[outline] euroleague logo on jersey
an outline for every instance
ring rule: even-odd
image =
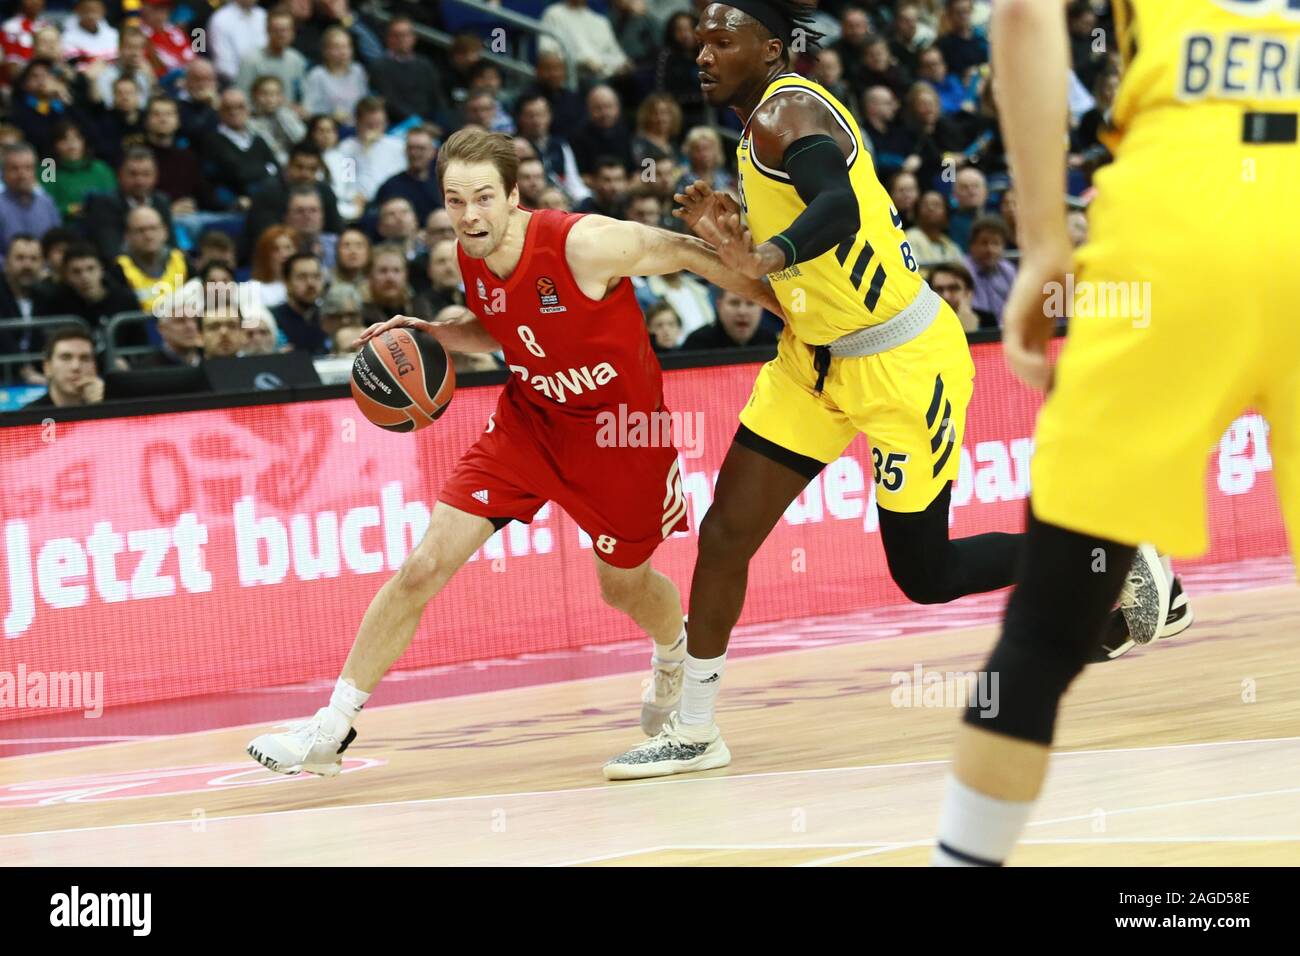
[[[548,314],[566,312],[567,308],[559,303],[556,285],[553,279],[547,276],[542,276],[536,280],[536,289],[539,297],[540,305],[539,311],[543,314]]]

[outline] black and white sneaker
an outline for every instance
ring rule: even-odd
[[[1103,639],[1091,662],[1105,662],[1123,655],[1137,645],[1130,635],[1123,612],[1116,608],[1109,617]],[[1176,636],[1186,630],[1194,621],[1194,615],[1181,585],[1180,579],[1175,576],[1172,582],[1169,610],[1164,623],[1157,632],[1155,640],[1162,640]]]
[[[660,733],[606,763],[603,769],[605,777],[610,780],[629,780],[708,770],[725,766],[730,763],[731,756],[715,723],[705,727],[686,726],[679,724],[676,711],[667,718]]]

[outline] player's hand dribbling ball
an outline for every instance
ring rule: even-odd
[[[419,327],[428,323],[398,315],[395,319],[369,328],[364,337],[365,343],[358,352],[352,368],[351,390],[358,407],[369,421],[390,431],[407,432],[424,428],[443,414],[451,401],[455,387],[455,369],[441,342]]]

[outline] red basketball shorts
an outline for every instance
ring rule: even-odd
[[[461,458],[438,498],[457,509],[490,519],[512,518],[527,524],[548,500],[565,510],[591,539],[598,558],[615,567],[634,568],[646,561],[669,534],[688,529],[686,501],[682,489],[676,449],[669,447],[630,446],[600,442],[595,421],[543,415],[519,408],[504,396],[481,438]]]

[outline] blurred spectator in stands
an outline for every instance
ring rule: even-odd
[[[160,299],[169,303],[186,283],[188,268],[184,255],[180,250],[170,246],[167,224],[158,210],[151,205],[135,205],[125,215],[125,240],[122,253],[115,258],[127,283],[135,294],[140,311],[151,312],[155,302]]]
[[[572,139],[572,144],[579,168],[585,176],[594,175],[597,161],[604,157],[612,157],[621,162],[626,169],[631,166],[631,135],[621,117],[621,105],[615,92],[609,85],[598,85],[589,92],[587,98],[588,120]]]
[[[452,305],[466,306],[466,300],[458,262],[456,240],[446,239],[435,244],[430,250],[428,258],[427,272],[429,287],[426,296],[434,313]]]
[[[320,179],[323,169],[322,159],[318,149],[308,139],[292,147],[282,175],[275,179],[265,181],[253,194],[241,237],[240,260],[247,259],[256,240],[267,227],[286,220],[290,190],[302,186],[310,187],[320,198],[323,219],[321,233],[338,233],[343,221],[339,214],[337,197],[329,185]]]
[[[964,145],[963,138],[950,119],[942,115],[938,94],[927,83],[919,82],[909,88],[905,99],[904,128],[911,141],[911,151],[904,161],[902,169],[914,175],[918,183],[927,188],[934,188],[942,172],[945,154]]]
[[[303,104],[303,87],[309,67],[307,59],[293,45],[295,34],[295,23],[292,14],[283,7],[270,12],[267,16],[267,42],[264,48],[249,52],[241,58],[237,84],[247,95],[255,97],[254,85],[259,77],[270,76],[279,78],[285,103],[301,118],[309,112]]]
[[[1099,73],[1106,64],[1106,50],[1111,48],[1104,33],[1099,38],[1093,35],[1097,30],[1097,17],[1088,0],[1073,0],[1067,5],[1066,14],[1073,70],[1079,82],[1086,88],[1092,88]]]
[[[358,58],[367,65],[381,58],[384,52],[383,44],[364,22],[351,11],[348,0],[316,0],[314,15],[298,27],[299,38],[295,45],[311,62],[322,61],[325,38],[331,29],[342,29],[347,33],[352,42]]]
[[[197,57],[191,36],[184,30],[169,22],[174,4],[172,0],[142,0],[139,14],[141,22],[139,27],[147,45],[147,58],[152,61],[155,75],[159,80],[173,71],[182,70]]]
[[[646,160],[656,161],[664,157],[678,155],[681,143],[683,114],[681,109],[670,95],[663,93],[652,93],[643,100],[636,114],[637,130],[631,146],[633,170],[637,174],[646,169]]]
[[[591,192],[582,179],[572,147],[566,140],[551,134],[552,110],[550,103],[542,93],[532,92],[521,96],[517,102],[517,130],[533,147],[544,165],[547,176],[572,196],[584,200]]]
[[[913,78],[893,59],[887,40],[882,37],[870,38],[865,47],[861,64],[857,72],[858,82],[852,84],[854,88],[863,89],[878,85],[887,86],[902,98]]]
[[[652,346],[655,352],[666,352],[675,350],[682,335],[682,322],[670,305],[663,301],[646,312],[646,324]]]
[[[42,291],[52,291],[62,265],[63,257],[68,246],[83,241],[80,232],[66,226],[60,226],[47,231],[41,240],[42,254],[47,276],[41,281]]]
[[[976,33],[972,22],[973,0],[947,0],[944,19],[944,26],[934,45],[940,52],[948,70],[959,82],[963,81],[968,71],[989,61],[989,48],[987,40]]]
[[[840,15],[840,30],[839,39],[826,48],[838,54],[844,74],[850,86],[859,89],[866,88],[863,76],[865,65],[866,47],[872,36],[872,25],[867,13],[859,7],[849,5]]]
[[[647,0],[611,0],[608,16],[619,47],[636,68],[645,68],[651,65],[659,49],[659,29],[647,14]]]
[[[889,46],[892,57],[908,75],[915,75],[920,51],[934,40],[934,32],[920,24],[918,7],[915,3],[903,2],[896,10],[889,34]]]
[[[381,205],[378,211],[376,230],[379,237],[387,245],[396,245],[403,248],[408,264],[427,251],[417,219],[409,201],[401,197],[393,197]]]
[[[157,190],[170,200],[172,214],[178,216],[189,215],[197,211],[199,207],[210,208],[214,202],[212,191],[204,177],[199,159],[187,140],[178,139],[180,128],[180,115],[178,103],[169,97],[161,96],[150,101],[145,114],[143,143],[153,152],[158,172]]]
[[[337,348],[339,333],[343,328],[354,327],[361,328],[363,304],[361,297],[355,288],[350,286],[337,286],[331,288],[321,300],[319,310],[319,326],[323,336],[322,352],[328,354],[341,354],[348,350]]]
[[[97,369],[94,340],[84,329],[74,326],[54,330],[44,345],[43,376],[49,388],[45,395],[27,404],[23,408],[64,407],[97,404],[104,400],[104,382]]]
[[[49,178],[45,185],[45,190],[58,207],[62,217],[76,217],[81,213],[85,199],[92,192],[112,192],[117,186],[113,172],[108,165],[89,154],[84,134],[76,124],[64,119],[54,127],[52,133],[56,175]]]
[[[398,197],[406,199],[412,206],[419,222],[423,222],[433,210],[442,206],[442,197],[434,166],[437,154],[435,130],[431,125],[425,124],[408,129],[405,140],[406,168],[387,179],[380,187],[376,194],[376,202],[381,204],[389,199]]]
[[[208,47],[212,60],[221,79],[229,83],[236,82],[243,57],[257,53],[267,45],[267,11],[257,5],[257,0],[233,0],[223,4],[207,22]]]
[[[1018,248],[1016,236],[1017,232],[1018,207],[1014,187],[1009,186],[1002,194],[998,202],[999,214],[1008,227],[1007,250],[1014,250]]]
[[[466,100],[464,110],[464,125],[477,125],[492,132],[513,135],[515,131],[515,124],[501,106],[496,97],[490,90],[476,89],[471,92]]]
[[[361,348],[360,336],[364,333],[365,327],[360,324],[341,325],[332,338],[332,355],[347,355],[357,352]]]
[[[1072,208],[1067,211],[1066,218],[1067,229],[1072,246],[1077,249],[1088,240],[1088,221],[1086,211],[1082,209]]]
[[[134,208],[147,207],[156,211],[164,224],[163,245],[171,238],[171,204],[167,197],[157,190],[158,168],[153,152],[145,146],[135,146],[126,151],[118,168],[117,187],[113,192],[88,195],[81,220],[85,234],[94,243],[105,260],[110,260],[121,252],[127,229],[128,213]]]
[[[373,90],[386,101],[391,119],[398,124],[413,116],[429,123],[448,106],[442,99],[440,78],[432,61],[415,52],[417,39],[412,20],[405,16],[398,16],[388,23],[385,55],[370,65],[370,80]]]
[[[425,222],[424,235],[425,246],[431,248],[435,243],[448,239],[456,239],[455,234],[449,214],[443,209],[438,209],[431,213]]]
[[[276,163],[282,168],[287,162],[290,149],[304,138],[306,131],[305,125],[294,110],[286,104],[281,80],[276,76],[264,75],[254,80],[252,98],[252,112],[247,127],[263,138],[271,148]]]
[[[45,0],[19,0],[18,12],[0,25],[0,44],[2,44],[5,62],[24,64],[32,58],[35,32],[53,22],[44,17]]]
[[[1090,179],[1093,171],[1110,160],[1110,152],[1100,141],[1099,134],[1114,103],[1120,81],[1119,73],[1106,71],[1098,74],[1094,87],[1095,106],[1083,115],[1077,127],[1071,131],[1071,146],[1068,161],[1069,168],[1080,170]]]
[[[681,319],[684,331],[688,334],[714,322],[716,317],[708,285],[690,273],[679,272],[670,275],[646,277],[633,277],[633,286],[639,303],[645,312],[661,302],[667,302]]]
[[[23,69],[15,81],[12,100],[12,121],[22,132],[25,139],[43,156],[49,156],[52,150],[54,126],[70,117],[73,110],[72,96],[55,77],[51,60],[32,59]]]
[[[538,209],[556,209],[568,212],[572,210],[572,203],[568,195],[560,188],[552,186],[544,189],[539,199]]]
[[[683,350],[721,349],[747,346],[776,345],[777,336],[760,325],[762,307],[733,292],[724,292],[717,298],[717,320],[712,324],[696,330],[687,336],[682,345]]]
[[[401,314],[431,319],[433,314],[426,299],[415,295],[408,281],[408,267],[403,248],[397,245],[381,244],[373,248],[368,279],[369,293],[363,312],[364,324],[368,325],[386,320],[397,314]]]
[[[541,18],[541,25],[544,32],[539,39],[539,49],[552,50],[561,48],[576,71],[575,79],[584,84],[591,81],[603,81],[630,72],[632,63],[619,44],[610,21],[607,17],[590,9],[586,0],[560,0],[545,8]]]
[[[85,71],[88,81],[92,83],[92,98],[105,105],[114,103],[114,86],[119,77],[130,77],[135,80],[138,94],[142,102],[153,94],[155,82],[154,72],[149,63],[147,54],[148,44],[144,36],[137,27],[126,27],[120,32],[118,55],[112,63],[94,63]]]
[[[50,62],[55,81],[71,95],[75,92],[79,78],[76,70],[66,63],[62,45],[62,36],[58,27],[50,25],[40,28],[34,36],[33,59],[40,59]]]
[[[233,358],[242,354],[247,345],[247,330],[244,329],[237,302],[227,302],[224,306],[205,311],[200,322],[202,338],[203,359]]]
[[[545,170],[541,160],[534,157],[520,161],[518,168],[517,182],[520,198],[520,205],[529,209],[537,209],[542,193],[548,186]]]
[[[159,350],[137,358],[131,365],[136,368],[156,368],[161,367],[198,366],[202,359],[202,336],[199,325],[199,318],[186,310],[172,310],[157,318],[157,328],[161,343]]]
[[[952,202],[953,208],[950,213],[948,233],[964,251],[969,248],[970,232],[974,221],[984,215],[988,197],[987,181],[983,173],[978,169],[971,167],[964,167],[957,172],[955,177]]]
[[[384,102],[376,97],[364,97],[357,106],[356,135],[345,140],[337,147],[339,156],[346,162],[350,162],[351,182],[334,183],[342,207],[350,203],[354,217],[361,217],[368,203],[374,199],[381,185],[407,166],[404,139],[386,133],[387,121]]]
[[[942,51],[935,45],[921,52],[918,62],[918,78],[931,86],[939,96],[941,110],[945,113],[971,112],[974,108],[973,91],[963,84],[959,78],[948,70]]]
[[[49,313],[48,304],[40,295],[39,284],[44,268],[41,245],[34,235],[14,232],[7,241],[3,280],[0,284],[0,318],[22,318],[26,324],[33,318]],[[33,327],[0,330],[0,354],[13,354],[40,350],[44,335]],[[42,384],[44,379],[34,365],[28,364],[19,368],[19,377],[28,384]]]
[[[812,78],[831,93],[837,99],[845,105],[856,118],[858,114],[858,105],[849,84],[845,81],[842,61],[838,53],[833,49],[825,49],[817,53]]]
[[[233,196],[240,210],[251,206],[250,193],[268,178],[280,174],[271,147],[249,126],[249,103],[242,90],[233,87],[221,92],[219,113],[220,123],[214,131],[208,133],[203,144],[203,155],[206,162],[206,173],[213,182]]]
[[[324,271],[319,259],[307,253],[298,253],[289,257],[283,264],[282,271],[286,293],[284,302],[270,309],[281,333],[294,348],[314,354],[321,354],[327,351],[326,334],[321,326],[318,305],[324,285]]]
[[[91,139],[97,143],[105,161],[114,167],[119,165],[127,148],[142,143],[144,132],[144,104],[138,84],[130,75],[118,77],[112,85],[112,99],[105,104],[92,104],[88,107],[86,128]]]
[[[902,221],[902,226],[905,230],[912,227],[915,222],[916,205],[920,194],[917,178],[911,173],[904,171],[899,171],[889,180],[888,191],[892,202]]]
[[[319,258],[327,269],[332,267],[336,258],[338,235],[325,230],[324,205],[315,184],[290,186],[285,212],[284,223],[297,233],[300,251],[311,253]]]
[[[972,306],[974,291],[974,280],[969,270],[958,261],[937,264],[930,272],[929,281],[931,288],[947,301],[956,313],[965,332],[973,332],[980,328],[997,328],[997,319],[992,313],[975,311]]]
[[[300,251],[301,247],[298,234],[290,226],[275,225],[266,229],[256,241],[253,254],[251,275],[252,279],[260,284],[258,303],[272,310],[286,300],[286,291],[283,279],[283,266],[289,259]]]
[[[464,30],[456,33],[448,50],[443,80],[446,88],[449,92],[449,108],[454,111],[462,109],[471,87],[471,74],[473,69],[483,58],[483,42],[481,37],[473,31]]]
[[[614,157],[604,157],[597,161],[592,185],[593,195],[578,206],[576,211],[584,213],[594,213],[618,219],[622,219],[627,189],[627,171],[622,161]]]
[[[536,82],[526,90],[517,102],[521,104],[530,97],[540,95],[546,99],[551,109],[551,118],[548,125],[562,141],[572,142],[573,136],[582,128],[587,118],[586,102],[578,92],[567,88],[566,68],[563,56],[556,52],[543,52],[538,55],[536,63]],[[521,125],[521,132],[536,143],[537,137],[524,131]],[[548,170],[554,178],[558,174],[548,166]]]
[[[864,118],[862,129],[867,146],[872,155],[877,174],[882,180],[902,168],[905,159],[911,152],[913,142],[896,119],[899,106],[898,101],[892,90],[884,86],[875,86],[866,90],[862,97]]]
[[[222,264],[233,274],[236,268],[238,260],[234,241],[228,234],[215,230],[209,230],[202,233],[199,237],[191,271],[198,275],[210,264]]]
[[[78,315],[94,330],[104,326],[112,316],[122,312],[138,311],[138,301],[132,291],[106,272],[94,246],[83,242],[70,245],[64,252],[57,274],[59,278],[48,304],[50,314]]]
[[[348,226],[340,232],[336,250],[336,259],[332,272],[332,288],[345,285],[354,287],[363,298],[367,288],[371,245],[369,237],[364,230],[357,226]]]
[[[1016,273],[1015,266],[1003,256],[1010,237],[1006,223],[998,216],[986,216],[976,220],[971,229],[970,240],[970,251],[964,263],[972,274],[975,289],[972,304],[975,309],[991,312],[1001,324],[1002,312]]]
[[[699,67],[696,61],[698,46],[695,35],[696,18],[690,13],[677,13],[670,17],[665,26],[663,45],[657,59],[654,87],[655,91],[668,94],[680,107],[682,114],[682,128],[688,128],[708,124],[713,113],[705,101],[699,83]]]
[[[211,61],[201,57],[187,67],[177,98],[181,116],[181,134],[194,146],[201,144],[206,133],[216,130],[220,120],[217,110],[219,103],[217,75]]]
[[[36,151],[29,143],[5,146],[3,153],[3,173],[4,191],[0,193],[0,249],[7,250],[14,236],[20,234],[32,235],[37,242],[49,230],[61,224],[62,220],[55,202],[36,183]]]
[[[683,146],[689,164],[683,178],[686,183],[703,180],[718,192],[733,192],[736,188],[736,180],[727,169],[720,136],[713,127],[695,127],[687,133]]]
[[[323,171],[320,178],[332,188],[337,200],[338,215],[345,219],[355,218],[355,204],[350,197],[346,203],[340,195],[340,185],[354,182],[355,176],[351,160],[346,159],[339,151],[339,127],[333,118],[325,114],[315,114],[307,120],[307,141],[318,149],[323,165]]]
[[[244,312],[241,323],[245,329],[247,340],[244,355],[267,355],[279,351],[279,330],[274,318],[269,311],[263,308],[255,308]]]
[[[947,234],[947,201],[941,193],[931,190],[921,195],[916,204],[916,225],[905,232],[915,262],[923,269],[939,263],[959,260],[962,256],[962,249]]]
[[[119,32],[105,20],[105,6],[103,0],[77,0],[74,9],[74,17],[66,21],[61,40],[63,54],[70,61],[77,62],[80,69],[95,61],[110,61],[118,56]]]
[[[513,148],[518,161],[522,163],[526,160],[539,158],[535,149],[527,139],[521,136],[516,135],[511,138]]]
[[[303,84],[303,105],[308,113],[328,113],[341,125],[351,125],[359,103],[367,95],[369,84],[367,70],[354,60],[352,39],[346,30],[339,27],[331,27],[325,31],[322,47],[323,62],[309,70]]]
[[[639,185],[627,192],[624,216],[626,220],[657,228],[665,228],[664,202],[660,195],[644,185]]]

